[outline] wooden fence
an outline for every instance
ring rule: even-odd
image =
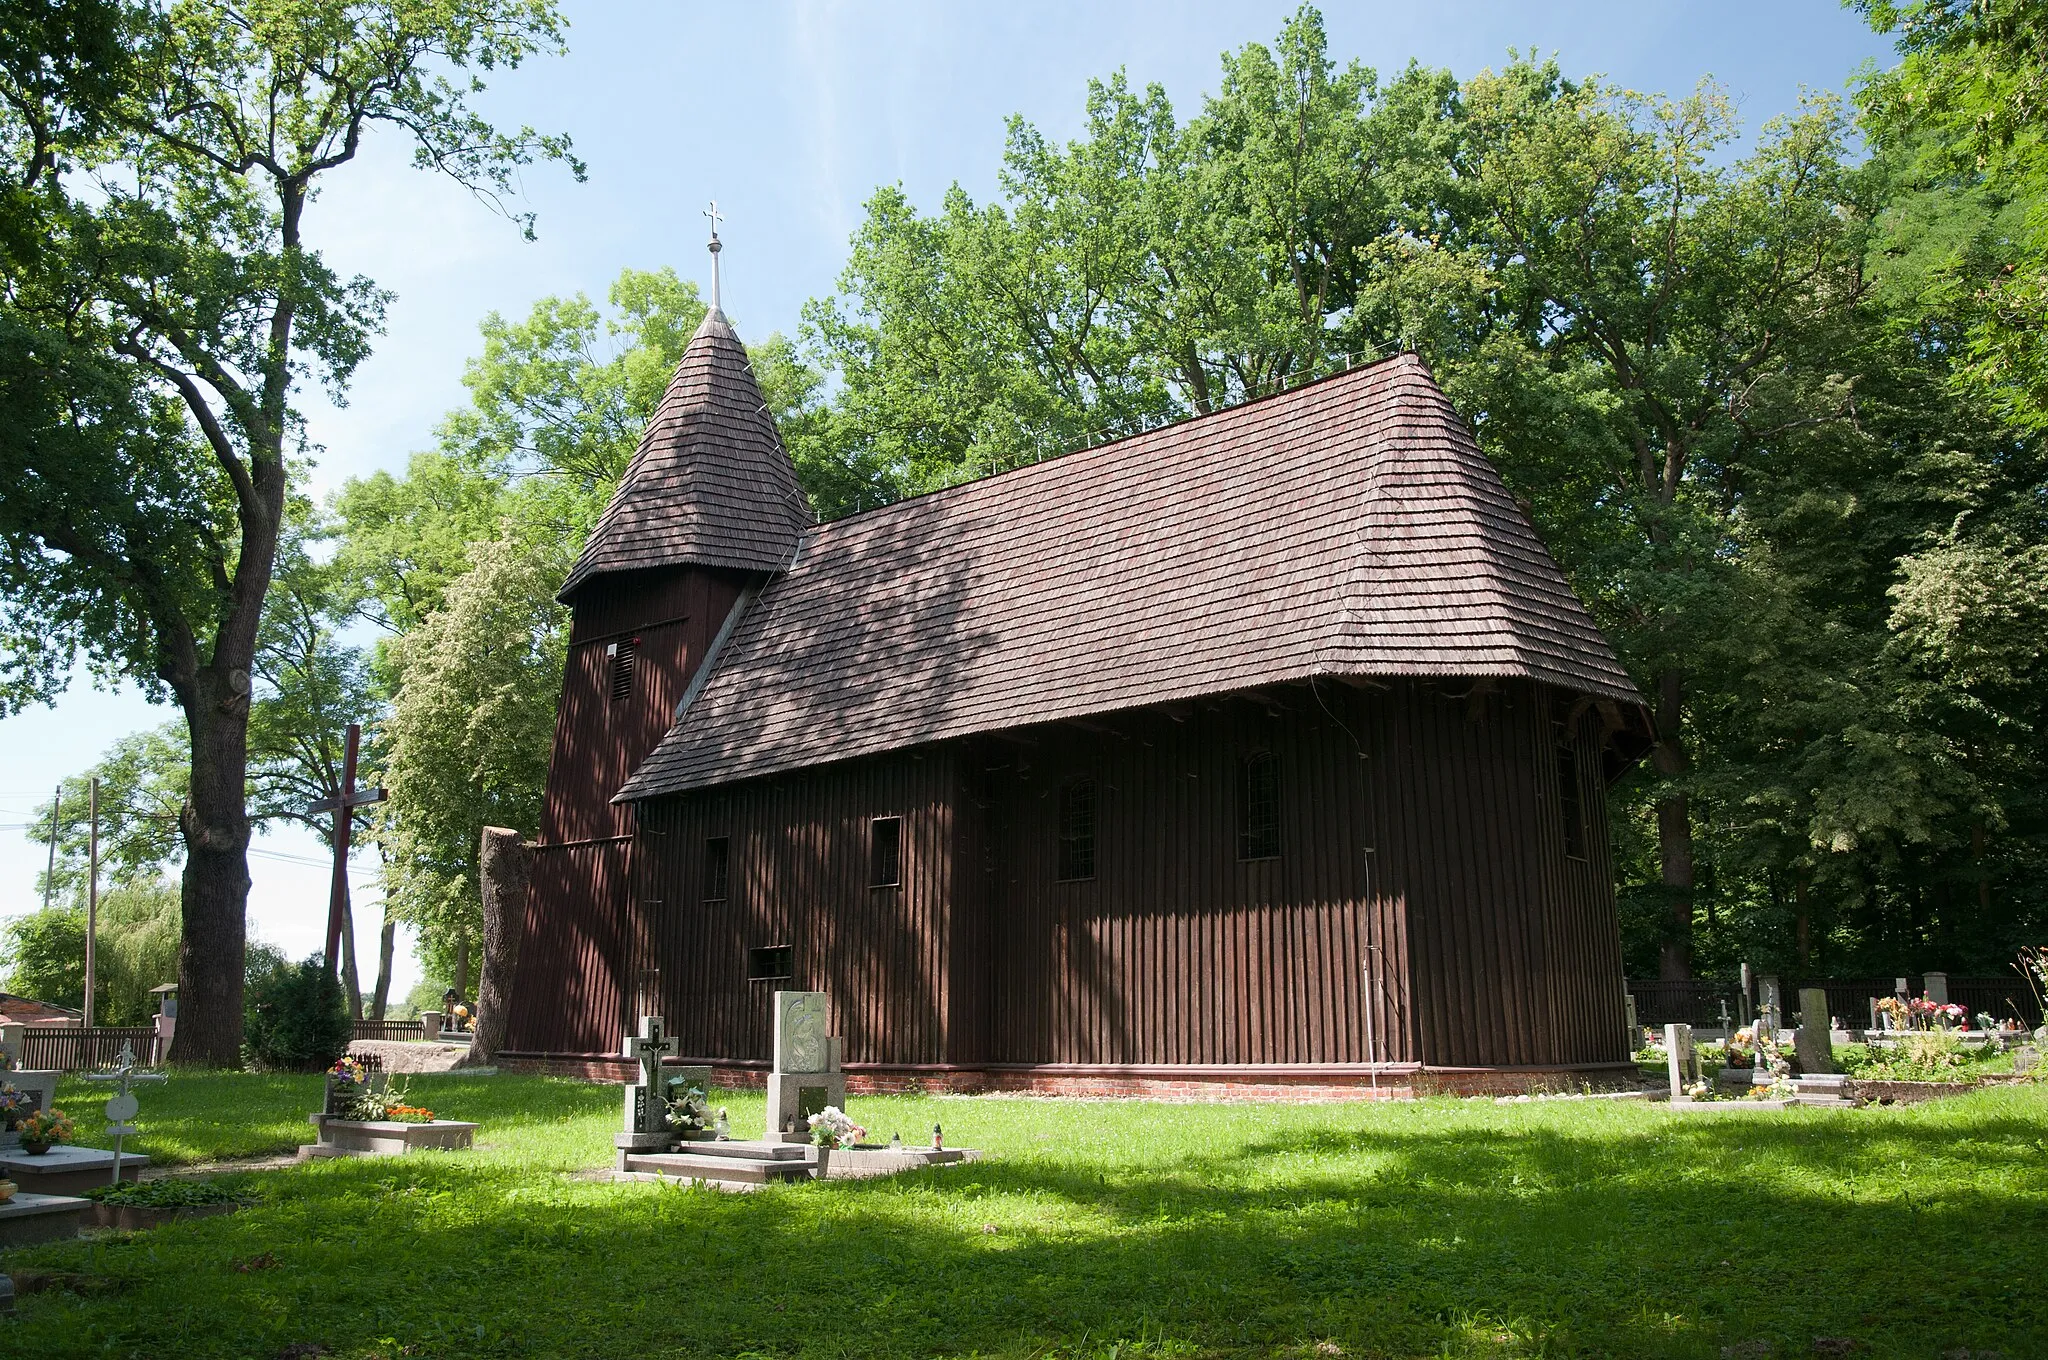
[[[353,1022],[352,1038],[361,1040],[412,1041],[425,1039],[423,1025],[418,1019],[392,1020],[376,1020],[358,1019]]]
[[[155,1034],[151,1027],[99,1027],[89,1028],[31,1026],[24,1031],[20,1067],[30,1070],[78,1072],[110,1067],[117,1061],[124,1042],[131,1044],[138,1064],[151,1064],[161,1059],[155,1051]]]

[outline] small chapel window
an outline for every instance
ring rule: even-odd
[[[1084,777],[1067,782],[1060,790],[1058,843],[1058,878],[1062,881],[1086,880],[1094,878],[1095,820],[1095,780]]]
[[[720,836],[708,838],[705,843],[703,890],[702,900],[706,902],[723,902],[727,897],[729,854],[729,838]]]
[[[610,697],[615,702],[627,699],[632,693],[637,660],[638,638],[632,638],[613,644],[608,650],[610,665],[609,687]]]
[[[1238,817],[1238,856],[1240,860],[1275,858],[1280,854],[1277,766],[1272,752],[1261,752],[1244,757],[1240,765],[1237,811]]]
[[[896,886],[901,882],[901,817],[886,817],[872,820],[870,824],[870,887]]]
[[[749,948],[748,953],[748,981],[786,981],[793,978],[793,945],[777,945]]]
[[[1579,770],[1575,747],[1567,741],[1561,728],[1556,749],[1559,807],[1567,858],[1582,860],[1587,859],[1587,851]]]

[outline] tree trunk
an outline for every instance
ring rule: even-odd
[[[1694,863],[1688,794],[1677,788],[1658,800],[1656,807],[1662,883],[1669,911],[1666,937],[1661,950],[1659,971],[1661,979],[1682,980],[1692,977]],[[1657,712],[1658,740],[1653,753],[1654,767],[1667,781],[1682,778],[1689,766],[1682,736],[1684,674],[1674,669],[1665,671],[1660,678]]]
[[[341,968],[344,988],[351,1019],[362,1019],[363,1012],[352,911],[352,895],[345,894],[342,901]]]
[[[170,1057],[177,1062],[227,1068],[241,1067],[247,900],[250,884],[246,853],[251,833],[245,803],[249,683],[246,669],[224,670],[217,666],[202,670],[183,698],[189,734],[190,791],[180,817],[187,853],[181,892],[180,1010]]]
[[[386,904],[380,936],[378,971],[374,989],[372,1018],[381,1021],[386,1019],[394,953],[396,921]]]
[[[1803,972],[1810,967],[1811,959],[1810,934],[1810,910],[1808,900],[1809,871],[1804,865],[1795,870],[1795,940],[1798,962]]]
[[[483,956],[477,1002],[474,1035],[468,1057],[460,1065],[482,1065],[494,1062],[508,1035],[511,991],[522,943],[528,879],[527,851],[518,831],[486,826],[481,833],[480,879],[483,914]]]

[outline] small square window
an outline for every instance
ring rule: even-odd
[[[1095,820],[1095,780],[1084,777],[1067,782],[1060,790],[1058,848],[1058,878],[1062,881],[1088,880],[1094,878]]]
[[[726,900],[728,891],[729,839],[723,836],[706,838],[705,845],[702,900],[706,902],[717,902]]]
[[[793,961],[793,945],[776,945],[750,948],[748,952],[748,981],[753,982],[789,981],[794,978]]]
[[[880,887],[899,885],[901,877],[901,817],[888,817],[871,820],[869,886]]]
[[[1240,763],[1238,809],[1238,856],[1240,860],[1275,858],[1280,852],[1277,767],[1275,757],[1269,751],[1246,756]]]

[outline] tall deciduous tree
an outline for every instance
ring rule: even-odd
[[[71,68],[82,35],[51,8],[20,27],[26,48],[9,47],[0,128],[0,165],[34,226],[6,242],[0,332],[0,571],[7,600],[0,632],[39,644],[10,657],[5,699],[14,706],[55,692],[75,655],[173,696],[187,718],[191,779],[184,830],[181,1060],[228,1065],[239,1062],[249,826],[245,795],[251,672],[287,501],[296,386],[309,377],[340,391],[380,325],[385,296],[366,279],[343,280],[323,263],[307,230],[314,191],[381,127],[412,142],[415,160],[503,204],[519,167],[539,158],[570,159],[566,139],[496,131],[471,105],[479,75],[560,45],[562,24],[550,0],[424,0],[314,5],[285,0],[179,0],[176,4],[84,7],[113,80],[88,84]]]

